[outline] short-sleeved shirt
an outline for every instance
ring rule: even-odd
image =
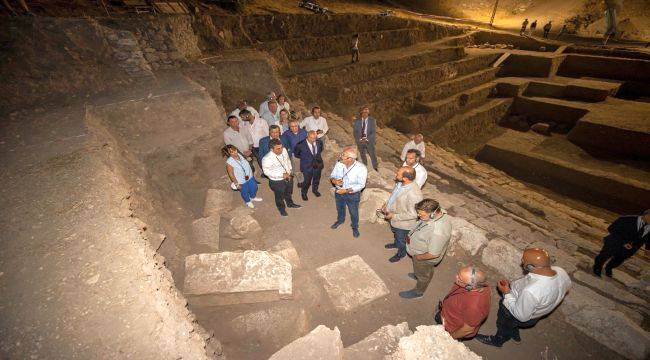
[[[236,179],[239,184],[243,184],[247,182],[246,177],[247,175],[250,181],[253,177],[252,170],[247,160],[240,155],[238,160],[230,156],[227,160],[227,164],[231,165]]]
[[[442,216],[436,219],[424,221],[419,220],[413,230],[409,233],[408,240],[406,245],[407,251],[411,256],[424,254],[428,252],[433,255],[438,255],[438,257],[427,261],[435,265],[439,264],[444,257],[451,237],[451,225],[450,216],[443,212]]]
[[[480,326],[488,316],[490,311],[491,297],[491,291],[489,287],[485,287],[472,291],[468,291],[455,283],[443,302],[442,309],[442,317],[444,320],[444,325],[447,332],[452,333],[458,330],[465,324],[475,328],[472,334],[467,336],[470,337],[475,336]]]

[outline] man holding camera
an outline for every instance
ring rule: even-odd
[[[330,181],[335,187],[335,197],[337,212],[337,220],[330,228],[335,229],[345,222],[345,211],[347,206],[350,214],[353,236],[356,238],[360,236],[358,228],[359,214],[360,192],[365,188],[367,177],[367,168],[361,163],[357,161],[358,153],[354,147],[346,147],[340,156],[340,161],[336,163],[330,177]]]
[[[262,158],[262,167],[264,174],[269,178],[269,185],[274,194],[276,206],[282,216],[287,216],[286,207],[293,208],[300,208],[301,206],[294,203],[292,199],[293,185],[293,179],[291,162],[287,151],[282,145],[280,139],[271,139],[269,143],[271,151]]]
[[[317,197],[321,196],[318,190],[322,171],[324,164],[322,157],[322,153],[324,146],[322,140],[317,137],[318,135],[316,131],[309,131],[306,139],[298,143],[294,149],[294,155],[300,159],[300,170],[303,174],[304,180],[302,183],[301,192],[301,196],[304,201],[308,200],[307,193],[311,185],[313,194]]]
[[[384,214],[384,219],[390,222],[391,230],[394,235],[394,242],[384,245],[388,249],[395,248],[399,251],[388,260],[391,262],[397,262],[407,255],[406,244],[406,239],[409,233],[415,228],[418,218],[418,214],[416,210],[416,204],[424,199],[420,189],[414,181],[416,176],[415,170],[409,166],[405,166],[398,169],[395,180],[396,184],[387,202],[380,211]]]

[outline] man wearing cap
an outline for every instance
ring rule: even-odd
[[[622,264],[624,260],[632,256],[645,244],[645,250],[650,249],[650,209],[644,211],[641,215],[625,216],[621,216],[608,227],[609,234],[604,238],[604,245],[600,252],[596,257],[593,269],[594,274],[600,277],[603,266],[608,259],[610,259],[605,268],[605,273],[607,277],[612,277],[612,270]]]
[[[500,347],[507,341],[512,339],[519,344],[521,340],[518,328],[528,328],[534,326],[540,318],[552,312],[562,301],[565,295],[571,286],[571,281],[566,271],[559,267],[550,265],[550,257],[544,249],[533,248],[524,250],[522,257],[521,265],[524,270],[525,276],[510,283],[504,279],[498,281],[497,288],[503,295],[503,299],[500,303],[496,321],[497,331],[495,335],[489,336],[479,334],[474,338],[485,344],[493,346]]]

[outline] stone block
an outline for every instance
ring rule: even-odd
[[[294,304],[276,306],[271,308],[240,315],[231,320],[228,327],[236,337],[244,341],[252,337],[258,339],[264,343],[268,343],[276,349],[283,345],[287,344],[304,335],[309,332],[309,321],[308,316],[304,308],[296,308]]]
[[[324,286],[335,308],[340,311],[349,311],[369,303],[390,293],[385,284],[373,270],[363,260],[360,256],[356,255],[319,267],[317,271],[323,280]]]
[[[368,186],[367,190],[371,189],[371,187],[374,187],[389,190],[394,186],[394,183],[388,181],[381,177],[379,173],[372,171],[371,170],[368,174],[367,181],[367,186]]]
[[[461,342],[454,340],[445,330],[443,326],[439,325],[427,326],[423,325],[417,327],[415,332],[411,335],[400,339],[397,351],[393,354],[385,358],[388,360],[417,360],[421,359],[434,360],[477,360],[482,358],[474,353]]]
[[[204,211],[203,213],[204,217],[208,217],[221,214],[227,209],[231,208],[232,196],[232,191],[228,191],[219,189],[208,189],[205,200]]]
[[[343,356],[343,345],[340,336],[340,330],[336,327],[332,330],[322,325],[321,324],[308,334],[290,343],[271,356],[269,360],[309,359],[312,360],[340,360]]]
[[[650,334],[634,323],[626,317],[620,312],[599,307],[588,306],[566,317],[566,321],[597,341],[627,358],[634,359],[647,359],[650,355]]]
[[[464,206],[452,206],[449,210],[454,216],[467,220],[471,220],[476,218],[477,217]]]
[[[198,219],[192,222],[192,234],[194,242],[198,244],[207,246],[214,250],[219,250],[219,242],[220,216],[211,216]]]
[[[260,235],[262,231],[261,227],[255,218],[252,217],[253,211],[246,207],[239,207],[226,214],[229,218],[228,236],[235,239],[241,239],[245,238],[252,239],[256,238]]]
[[[297,252],[291,241],[287,240],[283,240],[274,246],[270,249],[271,252],[280,256],[290,263],[293,269],[297,269],[301,267],[301,263]]]
[[[452,222],[452,243],[460,245],[464,250],[473,256],[477,254],[482,246],[484,246],[489,242],[486,236],[486,232],[465,220],[457,217],[452,217],[451,224]]]
[[[599,307],[612,310],[616,309],[616,303],[613,301],[598,294],[589,288],[573,282],[569,291],[562,302],[559,306],[559,309],[566,317],[577,312],[586,307]]]
[[[543,123],[539,122],[541,123],[536,123],[531,126],[531,130],[535,132],[543,135],[550,136],[551,132],[551,126],[547,123]]]
[[[385,190],[377,188],[366,188],[363,192],[361,196],[359,210],[359,217],[360,221],[366,221],[372,223],[377,223],[382,224],[386,222],[377,216],[376,210],[381,208],[386,202],[390,196],[389,192]]]
[[[578,271],[573,274],[574,279],[580,282],[607,294],[611,294],[616,297],[619,301],[639,305],[647,306],[647,302],[643,299],[642,299],[620,287],[610,280],[599,278],[581,271]]]
[[[190,302],[199,305],[219,305],[262,302],[290,298],[292,297],[292,272],[291,265],[280,256],[263,251],[245,251],[243,252],[230,252],[198,254],[187,256],[185,260],[185,268],[184,291]]]
[[[488,244],[483,251],[481,259],[484,264],[489,266],[496,270],[511,281],[521,277],[523,273],[520,265],[521,261],[522,251],[503,239],[493,239]]]
[[[359,342],[344,349],[343,358],[346,360],[383,360],[386,356],[394,353],[398,347],[401,338],[412,334],[406,322],[395,325],[387,325],[382,327]]]

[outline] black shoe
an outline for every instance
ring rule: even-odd
[[[397,255],[395,255],[390,258],[389,257],[389,261],[395,263],[393,262],[397,262],[401,260],[403,258],[401,257],[400,256],[396,254]]]
[[[479,334],[478,334],[473,338],[484,344],[497,347],[502,347],[503,343],[497,341],[495,337],[496,336],[490,336]]]
[[[286,210],[282,209],[281,211],[280,209],[280,215],[283,216],[288,216],[288,212],[287,214]]]
[[[359,229],[352,229],[353,236],[354,238],[358,238],[360,235],[359,231],[357,230]]]
[[[418,293],[415,289],[412,289],[412,290],[400,292],[399,295],[399,296],[403,298],[410,299],[419,298],[423,296],[423,294],[422,293]]]
[[[320,197],[321,195],[321,193],[317,191],[313,191],[313,193],[316,197]]]
[[[417,278],[415,274],[413,273],[408,273],[407,276],[412,279],[417,281]]]
[[[336,229],[341,225],[343,224],[339,222],[335,222],[335,223],[331,225],[331,229]]]
[[[606,267],[605,271],[605,275],[608,277],[612,278],[613,275],[612,270],[613,269],[607,269]]]
[[[304,194],[301,194],[301,197],[303,201],[308,201],[308,198],[306,193],[302,193]]]
[[[373,167],[376,172],[378,172],[378,167]]]
[[[295,204],[296,203],[291,203],[287,205],[287,207],[292,208],[301,208],[301,205]]]
[[[521,343],[521,339],[519,334],[517,334],[513,336],[512,339],[516,345],[520,345]]]
[[[303,182],[299,182],[301,183],[297,183],[297,187],[300,188],[304,187],[303,186]]]
[[[393,243],[387,243],[389,244],[385,244],[385,248],[387,249],[391,249],[396,248],[398,247]]]
[[[602,277],[602,270],[595,267],[593,267],[593,274],[598,277]]]

